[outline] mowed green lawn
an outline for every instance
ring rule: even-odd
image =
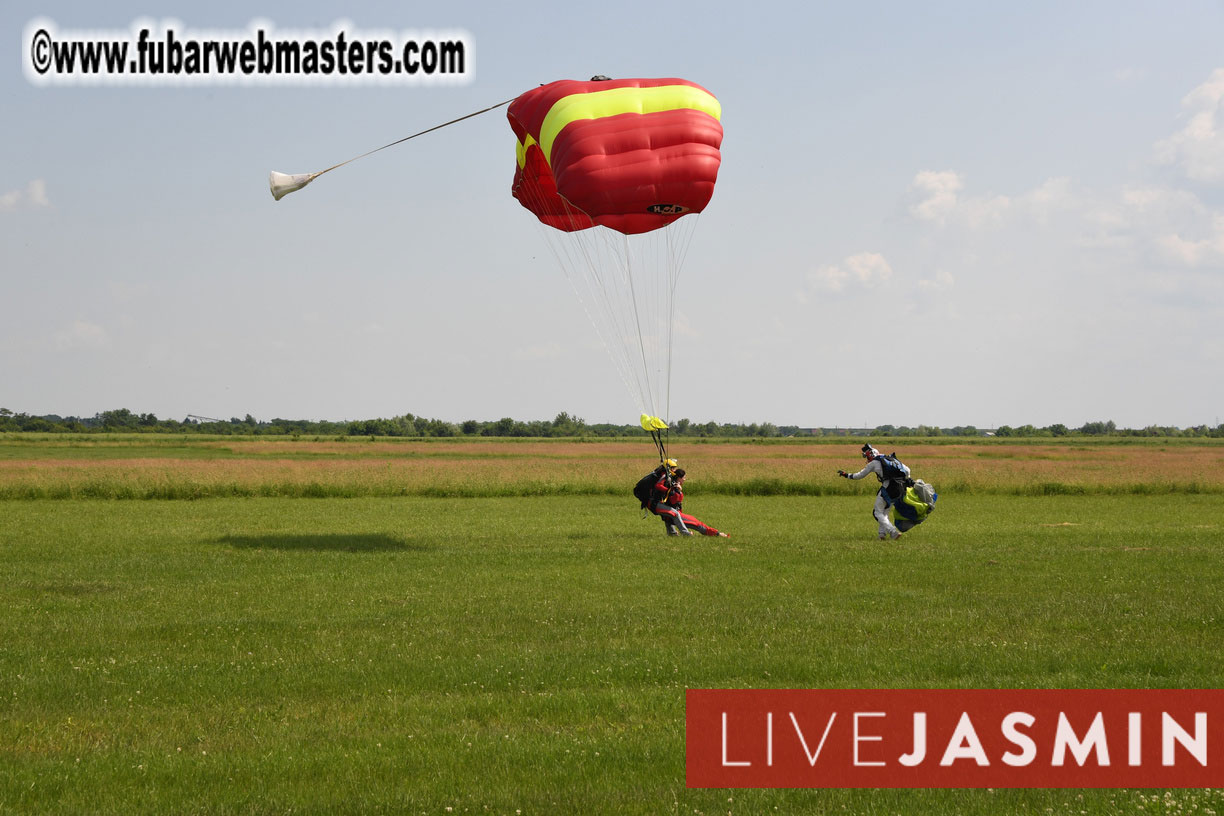
[[[630,499],[598,497],[453,499],[393,498],[236,498],[193,501],[6,501],[0,513],[0,813],[108,813],[739,814],[778,813],[1224,813],[1224,791],[688,790],[683,776],[685,688],[1008,687],[1218,687],[1224,675],[1224,542],[1220,495],[1096,496],[944,496],[931,520],[896,543],[876,541],[867,487],[859,497],[691,497],[685,509],[732,534],[731,539],[668,539],[658,519],[641,520]]]

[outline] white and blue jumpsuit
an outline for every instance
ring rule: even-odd
[[[848,479],[859,480],[873,473],[882,483],[877,493],[873,510],[873,516],[879,523],[879,538],[897,537],[901,534],[893,524],[889,516],[889,509],[895,501],[889,495],[904,496],[905,487],[903,479],[884,479],[882,462],[877,458],[872,459],[860,472],[848,475]]]

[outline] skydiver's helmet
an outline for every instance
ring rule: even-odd
[[[611,78],[605,75],[600,74],[592,76],[590,81],[611,81]]]
[[[878,450],[868,444],[864,444],[861,450],[863,456],[867,462],[870,462],[880,455]]]
[[[670,477],[672,475],[678,464],[677,460],[669,458],[665,460],[655,469],[655,473],[661,476],[665,475]]]

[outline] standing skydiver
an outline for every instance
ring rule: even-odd
[[[869,444],[864,444],[860,452],[866,460],[866,464],[861,471],[852,474],[842,470],[837,471],[839,476],[854,480],[860,480],[873,473],[881,483],[873,508],[873,516],[879,523],[878,539],[899,539],[902,534],[892,522],[888,510],[903,498],[907,488],[913,484],[909,477],[909,468],[897,460],[894,455],[885,456]]]

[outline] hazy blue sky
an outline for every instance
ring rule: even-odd
[[[350,419],[411,413],[445,419],[548,419],[563,410],[592,421],[633,422],[638,410],[526,212],[509,196],[515,142],[501,110],[383,152],[329,175],[278,203],[268,194],[267,171],[309,172],[558,78],[685,76],[720,97],[725,135],[719,187],[698,226],[676,298],[685,330],[676,341],[671,418],[809,425],[1079,424],[1111,418],[1121,426],[1218,424],[1224,411],[1224,6],[1220,2],[850,3],[667,3],[77,2],[6,1],[0,12],[0,406],[22,412],[88,415],[120,407],[174,419],[187,415]],[[33,87],[21,69],[22,29],[37,16],[66,29],[127,29],[137,18],[177,19],[185,29],[240,30],[259,17],[282,29],[325,29],[342,19],[363,30],[466,30],[472,47],[473,79],[466,86],[256,87]]]

